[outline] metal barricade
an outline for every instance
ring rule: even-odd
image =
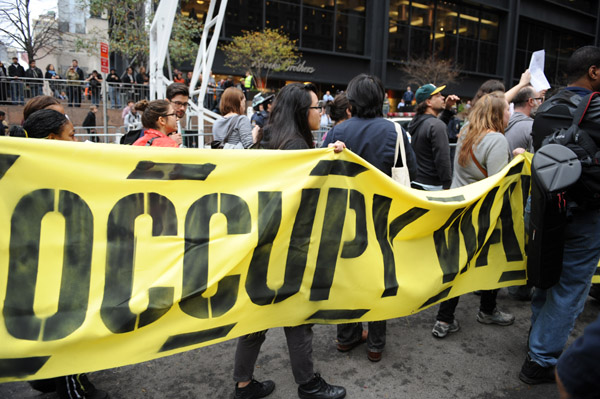
[[[75,133],[75,137],[80,141],[86,141],[119,144],[121,138],[125,133],[125,126],[106,126],[106,131],[104,126],[85,127],[81,126],[74,127]]]

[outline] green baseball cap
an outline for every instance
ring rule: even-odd
[[[419,104],[421,103],[432,96],[442,91],[446,86],[447,85],[445,85],[438,87],[432,84],[427,84],[422,86],[417,90],[415,95],[416,103]]]

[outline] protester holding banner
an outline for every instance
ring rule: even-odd
[[[76,141],[74,136],[75,134],[73,125],[64,114],[53,109],[42,109],[30,113],[24,123],[23,128],[28,138],[49,139],[67,141]],[[103,399],[108,398],[108,393],[104,391],[96,389],[94,385],[90,382],[85,374],[77,374],[58,377],[50,379],[31,381],[30,384],[33,388],[42,392],[51,392],[56,391],[60,399],[81,398],[86,398]],[[40,104],[44,97],[53,98],[48,96],[38,96],[38,101],[31,104],[34,99],[30,100],[25,108],[29,111],[33,111],[36,104]]]
[[[469,124],[464,130],[457,144],[456,156],[454,162],[454,173],[451,188],[461,187],[479,181],[499,172],[508,164],[511,158],[508,142],[504,135],[504,130],[510,117],[509,106],[503,92],[497,91],[481,97],[474,105],[469,117]],[[484,324],[511,325],[514,321],[514,316],[499,310],[496,305],[497,290],[482,291],[480,305],[480,310],[477,315],[477,321]],[[443,338],[448,334],[460,330],[460,325],[453,315],[460,297],[455,297],[441,303],[432,332],[434,337]]]
[[[285,86],[278,94],[261,142],[262,147],[266,149],[308,149],[314,146],[311,131],[319,129],[320,117],[316,88],[312,85],[293,83]],[[294,377],[297,384],[299,397],[305,399],[315,398],[328,399],[336,399],[345,397],[346,391],[343,387],[330,385],[318,374],[314,372],[312,354],[312,323],[296,326],[284,327]],[[266,331],[246,335],[239,338],[235,356],[234,379],[236,381],[235,398],[251,399],[265,397],[275,389],[275,383],[269,380],[261,382],[252,379],[255,365],[261,346],[265,340]]]
[[[328,133],[322,146],[326,146],[336,140],[344,142],[348,148],[372,164],[387,175],[391,176],[394,165],[398,135],[395,124],[383,118],[381,110],[383,105],[385,91],[381,80],[375,76],[362,74],[357,76],[350,81],[346,92],[346,96],[350,104],[352,118],[333,127]],[[355,323],[339,324],[337,328],[338,351],[347,352],[362,343],[367,342],[367,358],[374,363],[380,361],[386,342],[386,320],[368,322],[368,333],[363,330],[362,323]],[[406,159],[397,160],[408,167],[412,180],[417,176],[417,161],[406,134],[402,128],[402,138],[406,152]]]
[[[142,100],[135,105],[136,109],[143,112],[142,117],[142,124],[145,129],[144,135],[133,143],[134,146],[180,147],[182,140],[181,135],[177,133],[177,116],[172,104],[165,100],[156,100],[152,101]]]

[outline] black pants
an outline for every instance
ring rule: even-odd
[[[460,297],[455,297],[441,303],[437,315],[436,320],[445,322],[451,324],[454,320],[454,314]],[[496,290],[490,290],[482,291],[480,303],[480,311],[487,314],[492,314],[496,306],[496,299],[498,292],[497,288]]]

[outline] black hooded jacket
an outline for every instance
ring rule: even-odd
[[[445,189],[449,189],[452,181],[452,173],[449,143],[447,133],[447,126],[443,121],[430,114],[419,114],[412,119],[407,129],[411,136],[411,144],[416,156],[418,165],[418,174],[416,182],[431,185],[441,186]]]

